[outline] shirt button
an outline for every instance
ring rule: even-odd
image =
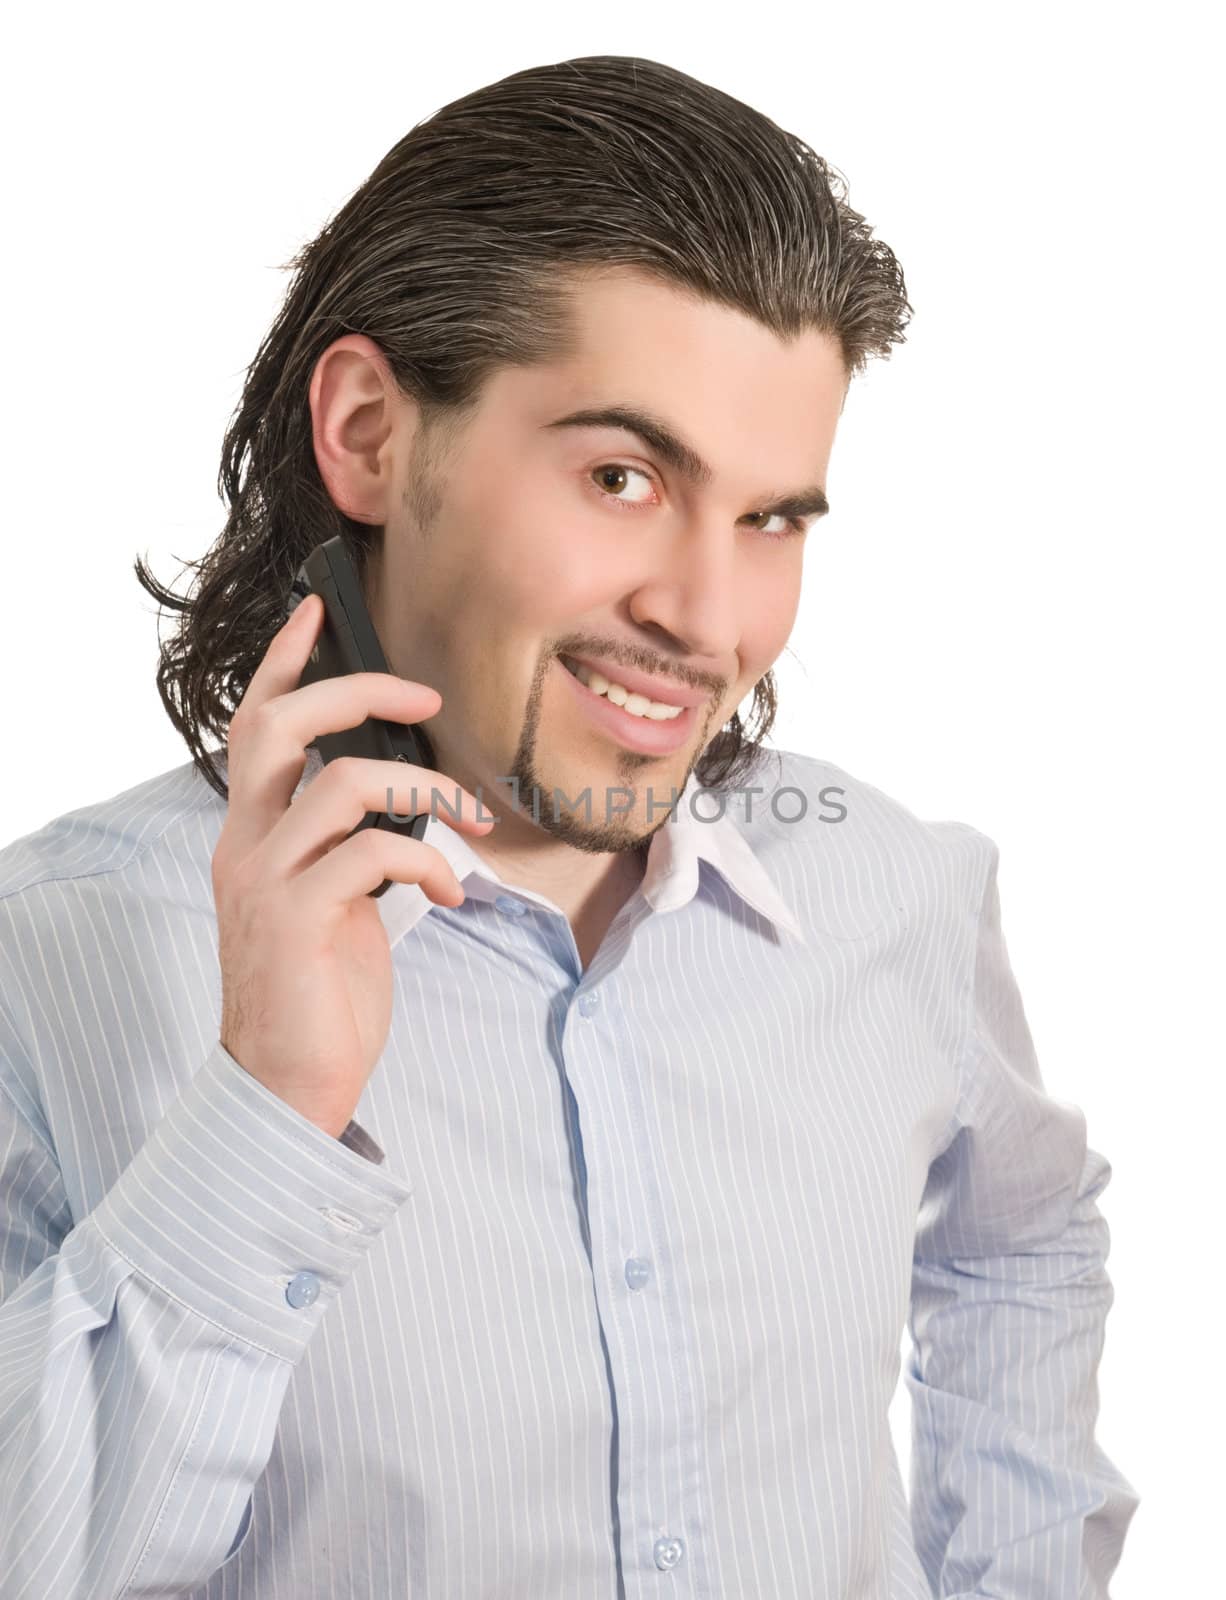
[[[599,996],[594,992],[588,991],[581,996],[579,1002],[579,1009],[582,1016],[590,1017],[600,1004]]]
[[[311,1304],[319,1297],[320,1285],[318,1277],[311,1271],[303,1271],[296,1274],[290,1281],[286,1289],[286,1300],[292,1308],[299,1309]]]
[[[650,1278],[651,1270],[649,1262],[642,1258],[629,1258],[625,1265],[625,1275],[626,1281],[630,1288],[636,1290],[642,1287]]]
[[[676,1566],[682,1558],[684,1551],[683,1542],[678,1538],[665,1537],[656,1541],[653,1551],[655,1563],[660,1570],[668,1570]]]
[[[523,903],[511,896],[500,894],[494,902],[497,909],[505,914],[515,917],[524,914],[527,908]]]

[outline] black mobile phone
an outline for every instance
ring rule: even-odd
[[[301,686],[317,680],[360,671],[389,672],[387,662],[362,594],[359,577],[341,535],[318,544],[298,569],[287,603],[287,618],[310,592],[321,595],[325,612],[317,642],[299,680]],[[357,727],[319,735],[313,742],[325,764],[343,754],[430,766],[429,756],[413,725],[370,716]],[[430,795],[417,796],[428,808],[408,821],[388,816],[389,807],[365,815],[348,837],[366,827],[380,827],[421,841],[428,821]],[[395,880],[386,880],[369,894],[380,897]]]

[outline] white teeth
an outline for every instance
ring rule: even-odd
[[[653,701],[640,694],[628,692],[622,685],[612,682],[599,673],[580,664],[563,661],[568,670],[595,693],[604,695],[612,702],[631,714],[651,720],[671,720],[679,716],[684,708]]]

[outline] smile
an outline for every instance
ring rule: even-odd
[[[631,750],[648,755],[667,755],[684,745],[692,736],[697,714],[697,707],[666,707],[661,703],[648,701],[642,696],[630,696],[617,684],[611,685],[613,692],[630,701],[630,710],[609,697],[608,689],[594,690],[586,680],[593,676],[585,667],[568,665],[558,657],[556,661],[580,708],[595,726]],[[647,707],[659,707],[656,715],[643,714]],[[598,676],[597,683],[607,685],[608,681]]]

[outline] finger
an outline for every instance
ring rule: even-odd
[[[306,765],[306,747],[320,735],[358,727],[371,715],[402,723],[417,723],[437,713],[442,697],[431,687],[385,673],[361,672],[332,677],[299,687],[261,703],[237,726],[231,724],[229,742],[230,845],[244,854],[258,847],[287,810]]]
[[[260,846],[260,875],[279,881],[304,871],[347,838],[369,812],[392,812],[399,818],[430,812],[448,825],[483,837],[494,822],[470,792],[441,773],[414,764],[357,757],[344,757],[332,762],[282,815]],[[364,831],[385,833],[391,830],[372,828]]]
[[[234,711],[227,732],[227,772],[228,812],[224,831],[228,846],[245,854],[255,847],[287,806],[305,767],[305,740],[301,751],[296,751],[281,737],[271,746],[259,713],[298,686],[304,668],[318,638],[324,615],[323,600],[314,593],[304,597],[273,636]]]
[[[433,687],[384,672],[357,672],[302,685],[301,676],[323,624],[323,603],[318,595],[308,595],[273,637],[230,721],[227,755],[230,813],[227,822],[227,846],[244,854],[256,849],[285,811],[306,767],[306,748],[319,735],[357,727],[373,714],[397,722],[422,722],[442,707],[442,696]],[[302,613],[307,613],[301,627],[294,627]]]
[[[298,685],[302,672],[318,638],[324,614],[324,603],[319,595],[311,593],[303,599],[273,636],[235,709],[235,717],[241,712],[249,713],[277,695],[289,692]]]
[[[294,899],[305,921],[321,928],[344,913],[354,901],[369,893],[386,880],[417,884],[435,903],[455,906],[462,902],[465,894],[453,869],[437,847],[371,826],[336,846],[294,880]]]

